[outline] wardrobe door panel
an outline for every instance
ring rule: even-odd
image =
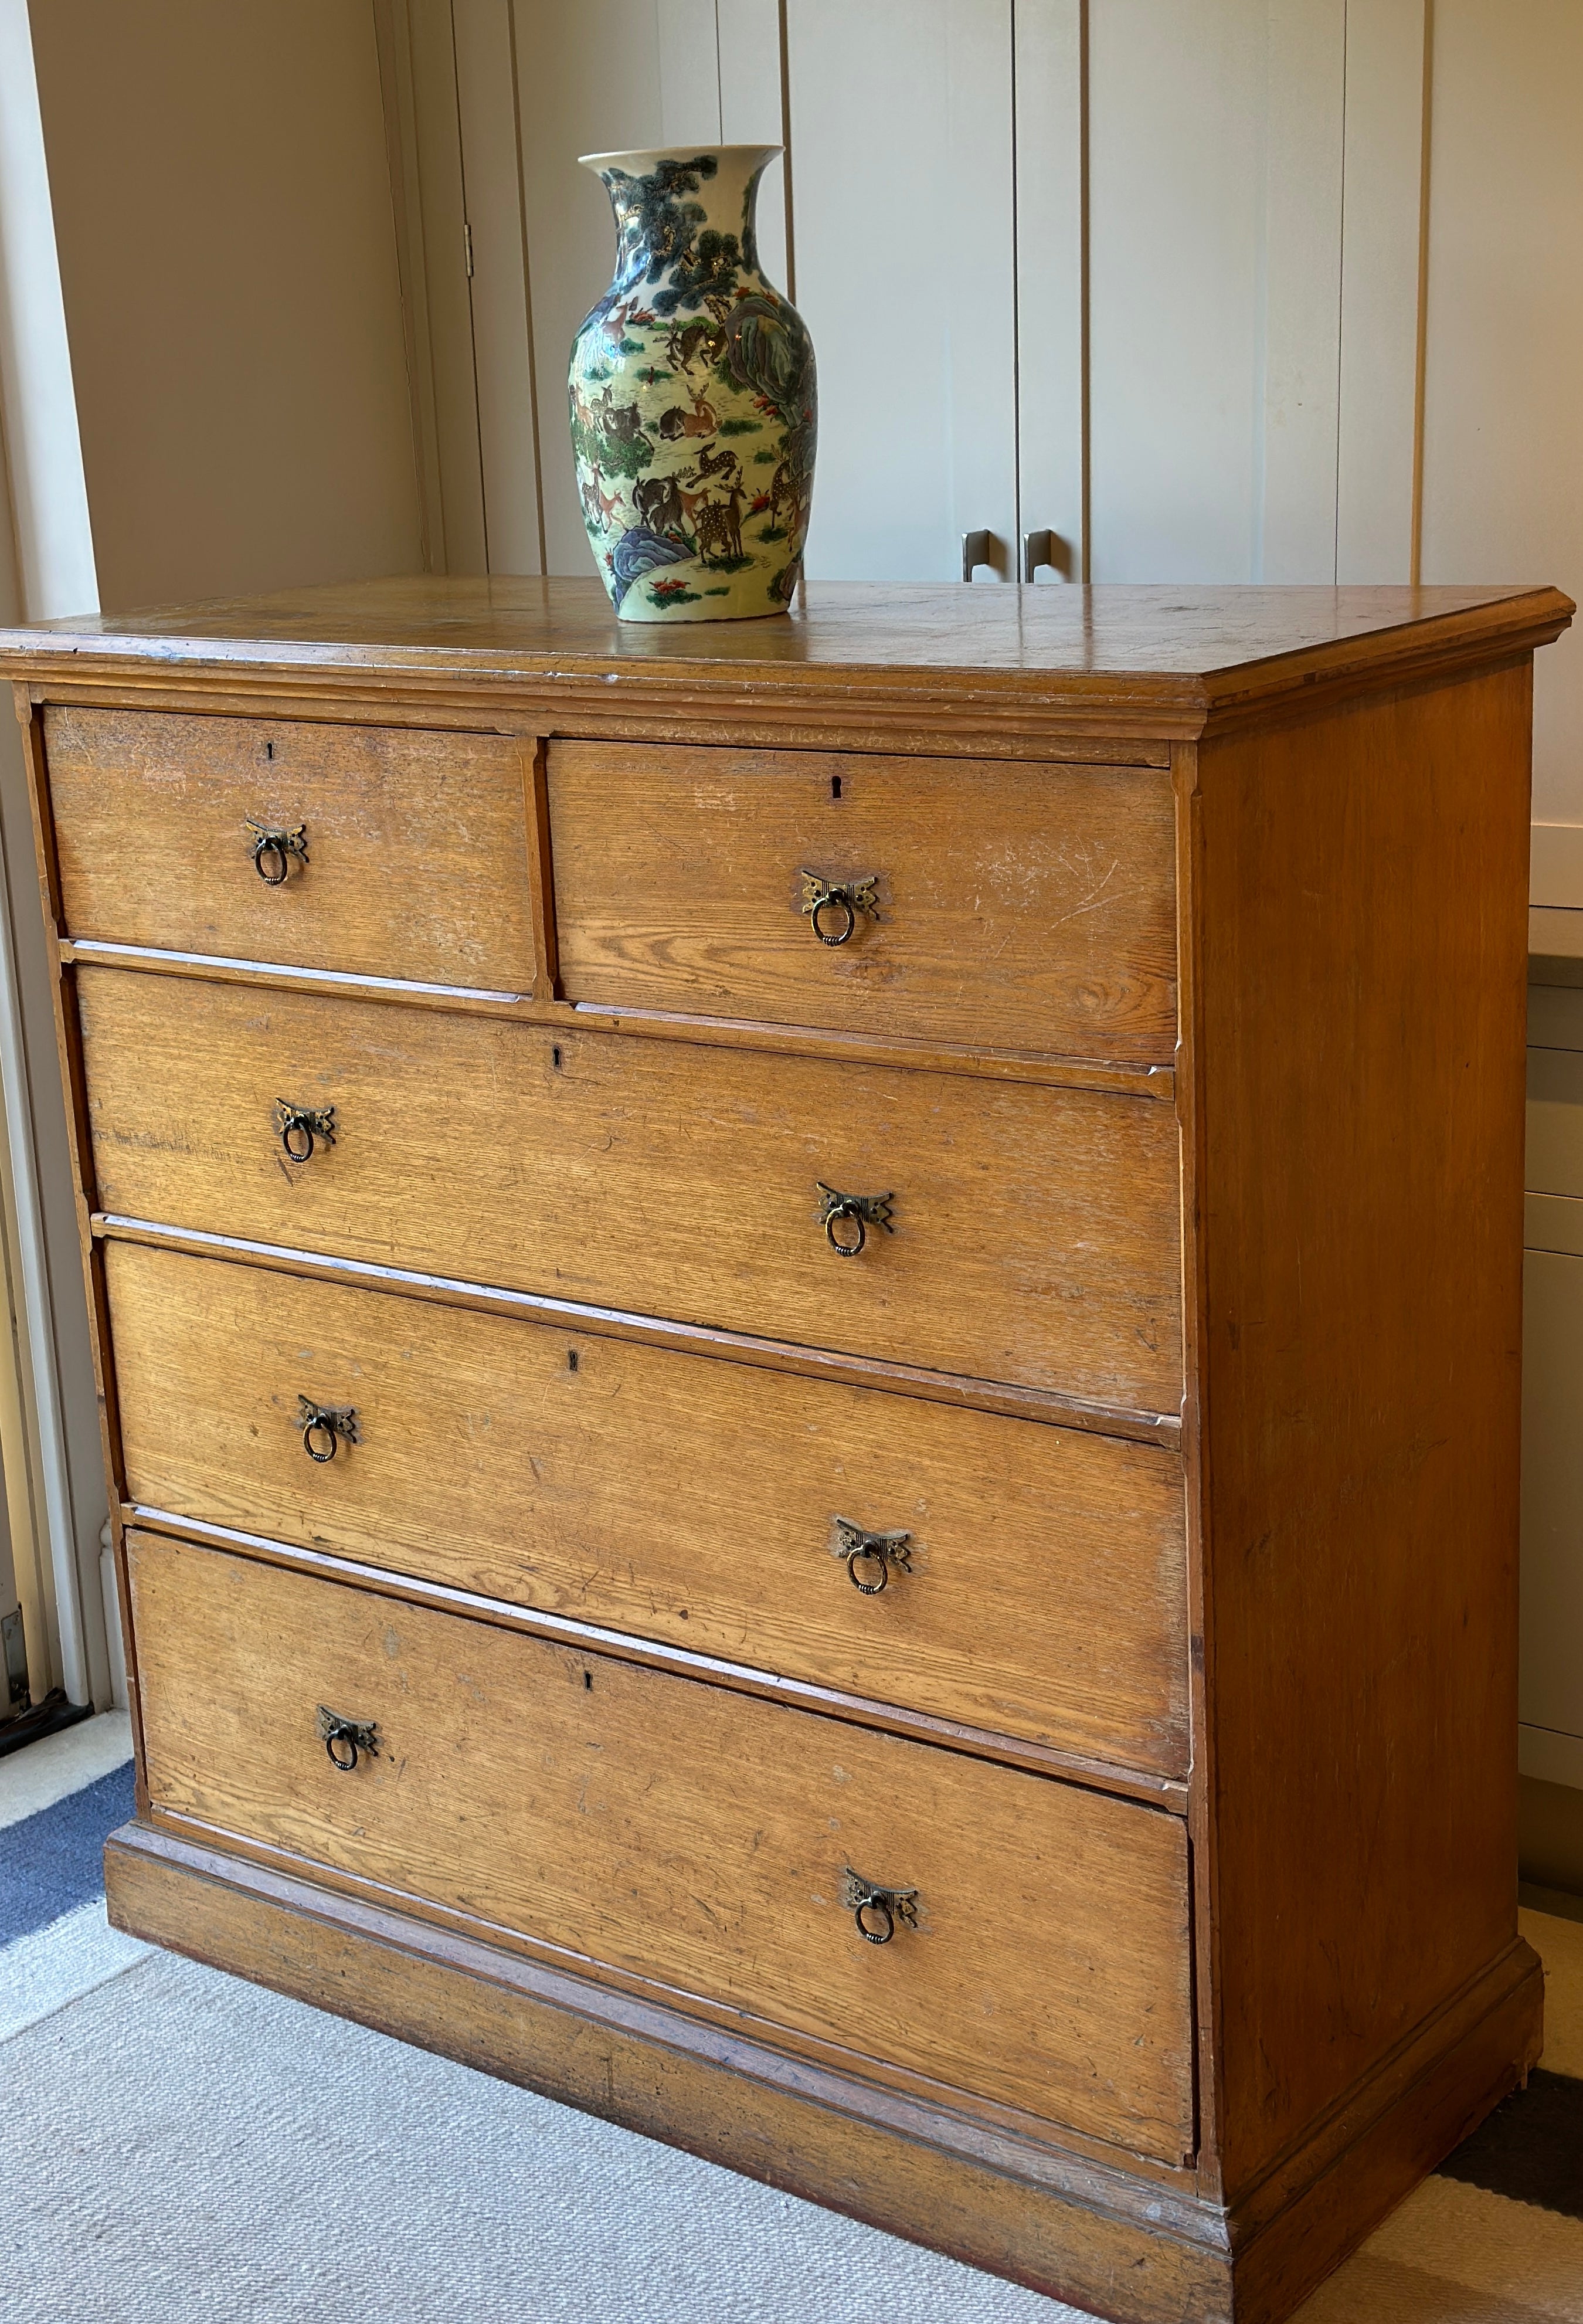
[[[806,569],[815,577],[950,582],[962,579],[962,534],[982,527],[997,537],[1000,580],[1012,578],[1016,527],[1016,332],[1010,0],[799,0],[787,12],[796,303],[815,338],[819,365],[819,454]]]

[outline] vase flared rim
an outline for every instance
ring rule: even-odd
[[[595,171],[619,165],[631,169],[634,164],[653,165],[662,161],[686,161],[706,154],[723,163],[757,161],[762,167],[784,152],[781,144],[709,144],[698,143],[664,147],[585,154],[578,157],[579,165]],[[635,169],[632,174],[647,174]]]

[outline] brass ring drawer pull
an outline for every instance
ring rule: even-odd
[[[309,862],[306,824],[287,827],[268,825],[247,817],[246,827],[253,833],[252,861],[262,881],[272,887],[285,884],[293,859],[306,867]]]
[[[910,1532],[903,1529],[882,1533],[868,1532],[838,1515],[833,1517],[834,1536],[833,1554],[845,1563],[849,1580],[862,1595],[880,1594],[886,1588],[892,1570],[911,1573]],[[872,1578],[863,1579],[859,1567],[870,1569]]]
[[[355,1445],[360,1440],[355,1407],[327,1407],[299,1393],[298,1424],[300,1429],[304,1449],[312,1461],[324,1465],[334,1459],[341,1441]]]
[[[324,1740],[330,1763],[340,1773],[354,1772],[361,1756],[379,1757],[376,1724],[347,1719],[319,1704],[317,1714],[318,1736]]]
[[[334,1105],[320,1109],[305,1108],[277,1098],[273,1111],[273,1124],[287,1159],[299,1167],[312,1158],[318,1142],[329,1147],[336,1144],[336,1109]]]
[[[813,931],[822,943],[833,946],[843,945],[853,935],[860,914],[878,921],[880,918],[876,902],[877,874],[849,882],[829,882],[805,867],[801,872],[804,899],[800,910],[810,918]],[[822,915],[842,915],[836,933],[822,925]]]
[[[889,1233],[896,1232],[891,1216],[892,1193],[871,1196],[845,1193],[816,1181],[817,1190],[822,1197],[819,1216],[831,1249],[842,1257],[856,1257],[865,1249],[868,1223],[881,1226]],[[839,1221],[851,1221],[858,1230],[855,1241],[839,1240],[836,1230]]]
[[[842,1870],[842,1901],[851,1912],[858,1932],[870,1944],[880,1945],[890,1942],[898,1923],[916,1930],[918,1925],[917,1891],[914,1888],[896,1889],[866,1880],[849,1866]]]

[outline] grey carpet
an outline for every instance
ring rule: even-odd
[[[0,2303],[6,2324],[1077,2324],[1073,2310],[464,2068],[176,1958],[153,1954],[5,2043],[4,2222]]]

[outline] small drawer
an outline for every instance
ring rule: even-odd
[[[510,1019],[84,966],[77,975],[98,1205],[113,1213],[401,1267],[1158,1413],[1179,1409],[1183,1378],[1178,1137],[1173,1110],[1155,1099],[531,1025]],[[327,1139],[300,1120],[282,1131],[281,1105],[327,1119]]]
[[[51,706],[45,713],[45,743],[66,931],[76,937],[462,988],[515,992],[531,989],[534,976],[527,825],[530,745],[499,736]]]
[[[560,975],[569,1000],[617,1010],[643,1008],[1119,1061],[1171,1061],[1176,1042],[1174,820],[1170,776],[1162,770],[557,742],[548,761]]]
[[[1156,1447],[135,1245],[110,1242],[105,1259],[127,1492],[135,1503],[408,1571],[454,1586],[1165,1775],[1185,1775],[1188,1754],[1183,1492],[1180,1458]],[[311,1424],[315,1407],[351,1417],[355,1434]]]
[[[760,2030],[820,2042],[1176,2164],[1193,2148],[1186,1835],[1177,1818],[1054,1781],[234,1556],[134,1532],[128,1546],[148,1780],[152,1807],[286,1851],[550,1948],[757,2020]]]

